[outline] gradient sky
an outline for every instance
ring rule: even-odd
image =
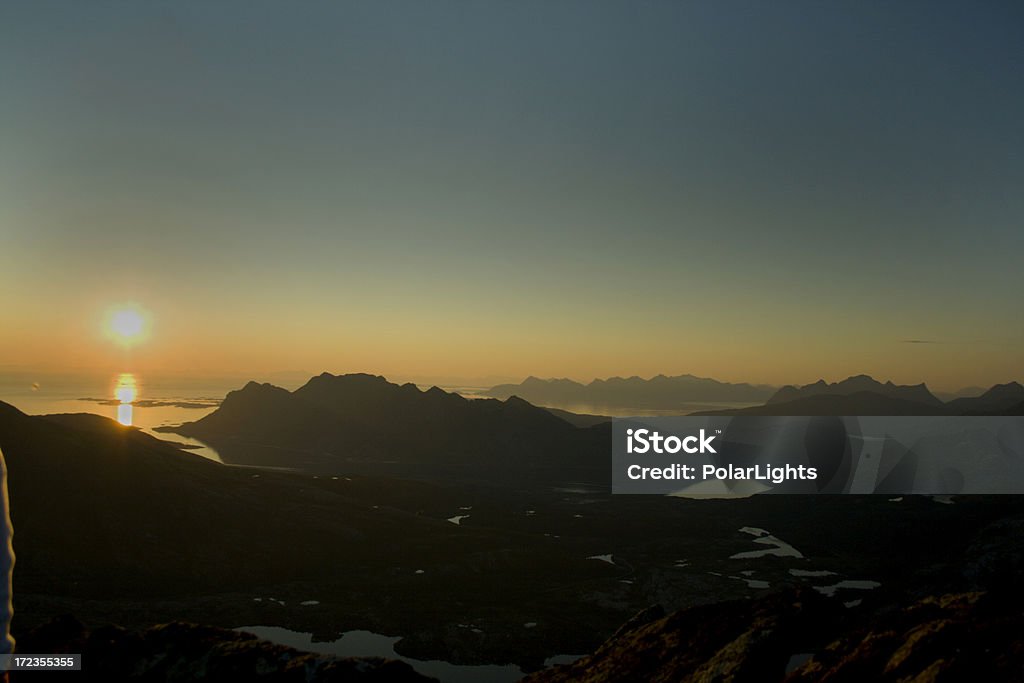
[[[244,2],[4,2],[0,19],[0,368],[37,371],[114,369],[128,362],[101,334],[102,313],[113,303],[135,301],[153,315],[152,337],[130,359],[133,369],[155,372],[371,371],[399,378],[646,375],[690,372],[724,379],[779,383],[834,379],[857,373],[948,388],[1024,378],[1024,4],[916,2],[430,2],[294,3]]]

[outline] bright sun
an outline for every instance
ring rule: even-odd
[[[148,316],[141,308],[133,306],[120,306],[110,309],[106,319],[105,330],[108,338],[124,346],[130,346],[141,342],[145,337],[148,330]]]

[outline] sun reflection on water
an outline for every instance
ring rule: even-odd
[[[117,421],[124,426],[132,426],[133,418],[133,403],[136,399],[138,394],[138,384],[136,378],[132,373],[121,373],[117,378],[114,389],[114,396],[120,403],[117,407]]]

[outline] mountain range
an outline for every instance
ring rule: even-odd
[[[943,402],[933,395],[925,384],[909,385],[897,385],[889,381],[882,383],[867,375],[862,374],[850,377],[837,383],[827,383],[823,380],[799,387],[788,385],[781,388],[768,400],[767,404],[779,404],[817,396],[849,396],[862,393],[871,393],[897,400],[942,407]]]
[[[694,415],[781,415],[813,416],[830,415],[871,416],[992,415],[1024,415],[1024,386],[1016,382],[997,384],[979,396],[957,398],[946,403],[935,396],[924,384],[912,385],[897,385],[890,382],[881,383],[867,375],[857,375],[835,383],[827,383],[823,380],[799,387],[789,386],[782,387],[763,405],[737,409],[702,411]]]
[[[768,399],[776,389],[770,385],[735,384],[692,375],[666,376],[660,374],[649,379],[639,377],[598,379],[586,384],[567,379],[540,379],[532,376],[518,384],[504,384],[495,386],[483,393],[487,396],[501,399],[516,396],[535,404],[556,406],[585,405],[616,409],[679,410],[690,404],[711,403],[757,403]]]
[[[736,384],[688,375],[669,377],[661,375],[646,380],[639,377],[601,379],[585,384],[566,379],[539,379],[531,376],[519,384],[503,384],[488,389],[487,395],[501,398],[518,397],[535,404],[550,407],[551,412],[575,424],[594,424],[601,420],[599,416],[577,417],[560,409],[568,406],[586,405],[605,409],[612,413],[624,411],[675,411],[679,414],[712,415],[754,414],[759,415],[1024,415],[1024,387],[1017,382],[996,385],[987,390],[979,388],[948,394],[949,401],[942,400],[924,384],[898,385],[890,381],[882,382],[862,373],[831,384],[823,380],[801,386],[787,385],[780,388],[742,383]],[[733,405],[715,407],[716,402]]]

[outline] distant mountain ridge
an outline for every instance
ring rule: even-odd
[[[660,374],[646,380],[638,376],[597,379],[587,384],[568,379],[542,379],[532,376],[517,384],[504,384],[495,386],[484,392],[487,396],[498,398],[517,396],[537,405],[557,405],[586,404],[598,406],[668,410],[680,408],[687,404],[724,402],[731,403],[756,403],[768,399],[776,389],[772,386],[743,383],[735,384],[692,375],[666,376]]]
[[[932,394],[924,383],[913,385],[897,385],[889,381],[882,383],[867,375],[862,374],[853,376],[836,383],[828,383],[823,380],[799,387],[788,385],[781,388],[766,402],[770,404],[784,403],[821,395],[846,396],[861,393],[877,394],[888,398],[935,406],[940,406],[944,403]]]
[[[964,413],[982,413],[1012,410],[1016,405],[1019,412],[1019,404],[1024,403],[1024,386],[1014,380],[1008,383],[995,385],[981,395],[974,397],[964,397],[955,399],[946,404],[953,410]]]
[[[931,393],[925,384],[911,385],[897,385],[891,382],[882,383],[867,375],[856,375],[836,383],[827,383],[823,380],[799,387],[787,386],[780,389],[764,405],[738,409],[699,412],[694,415],[822,416],[826,415],[879,416],[982,415],[1020,415],[1024,406],[1024,388],[1017,382],[996,385],[978,396],[957,398],[945,403]]]
[[[777,402],[770,402],[760,406],[738,409],[696,412],[692,414],[697,416],[712,415],[804,416],[920,416],[947,415],[951,413],[945,405],[935,405],[902,399],[872,392],[858,392],[850,395],[830,394],[821,394],[806,396],[789,401]]]

